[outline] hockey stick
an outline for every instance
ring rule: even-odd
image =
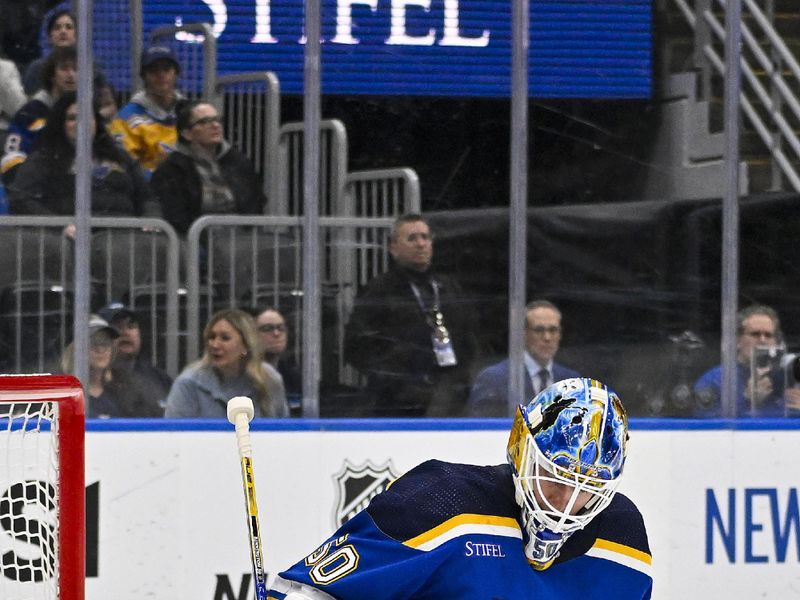
[[[237,442],[241,465],[250,548],[250,555],[252,564],[255,587],[255,600],[266,600],[267,596],[266,577],[263,564],[262,547],[252,463],[252,450],[250,439],[249,421],[254,417],[254,410],[252,401],[249,397],[239,396],[229,400],[227,404],[227,418],[235,427]]]

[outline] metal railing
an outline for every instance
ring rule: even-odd
[[[421,199],[419,179],[414,169],[400,168],[353,171],[346,175],[342,216],[375,217],[397,216],[406,213],[419,213],[421,209]]]
[[[216,79],[217,57],[217,42],[210,24],[206,23],[195,23],[180,25],[168,25],[157,27],[149,33],[150,44],[164,44],[172,48],[176,55],[181,68],[179,79],[179,88],[191,98],[201,97],[207,99],[213,99],[217,90]],[[176,39],[176,34],[183,34],[188,37],[189,41],[181,41]]]
[[[280,216],[301,215],[303,200],[303,123],[299,122],[280,125],[280,84],[275,74],[268,71],[217,76],[217,42],[211,25],[207,23],[158,26],[149,33],[150,43],[163,43],[174,50],[181,64],[180,88],[192,98],[202,97],[214,103],[224,115],[226,137],[249,158],[263,179],[265,193],[269,201],[265,209],[268,214]],[[408,168],[384,169],[347,173],[348,149],[347,132],[339,120],[329,119],[321,121],[320,144],[320,214],[327,216],[387,216],[419,211],[420,203],[419,181],[415,172]],[[138,43],[132,46],[129,61],[136,79],[139,69],[141,46],[141,0],[128,0],[132,17],[129,24],[130,37]],[[115,72],[120,71],[119,57],[114,56]],[[114,5],[117,15],[121,6]]]
[[[196,360],[201,352],[201,332],[207,318],[218,309],[231,307],[253,309],[274,306],[288,318],[295,350],[300,357],[302,322],[302,219],[298,217],[215,216],[200,217],[188,232],[187,299],[187,340],[185,362]],[[366,218],[320,217],[320,233],[323,240],[320,279],[323,302],[323,359],[328,375],[342,383],[354,377],[345,366],[343,358],[344,325],[349,316],[358,287],[386,270],[388,263],[388,238],[394,218]]]
[[[212,100],[224,117],[226,137],[237,148],[247,156],[263,179],[264,191],[269,201],[266,208],[267,212],[275,212],[270,208],[276,204],[279,195],[278,182],[278,144],[280,125],[280,85],[274,72],[266,72],[227,75],[218,77],[216,81],[216,89]]]
[[[320,216],[341,215],[342,198],[347,168],[347,135],[343,122],[333,119],[325,119],[320,122],[320,169],[319,174]],[[280,129],[278,148],[278,198],[271,213],[278,215],[303,215],[303,147],[304,131],[302,122],[293,122],[282,125]]]
[[[95,54],[104,73],[115,86],[120,97],[126,99],[143,86],[139,76],[142,50],[144,46],[143,0],[104,0],[94,3],[93,30]],[[200,23],[196,24],[166,25],[153,29],[148,37],[149,43],[157,42],[168,45],[176,52],[182,69],[179,87],[193,97],[202,96],[210,98],[214,91],[214,78],[216,74],[216,41],[211,24]]]
[[[184,253],[174,229],[160,219],[124,218],[92,218],[91,305],[85,310],[96,310],[113,301],[121,301],[136,312],[142,332],[143,351],[174,377],[185,364],[198,358],[202,330],[210,314],[225,307],[253,309],[274,305],[288,318],[298,358],[302,342],[302,217],[289,217],[213,215],[196,220],[189,232]],[[74,243],[62,234],[71,217],[1,217],[0,238],[4,251],[0,258],[0,363],[5,372],[42,372],[58,369],[58,362],[71,336],[74,284]],[[388,216],[382,218],[322,217],[320,221],[321,245],[320,278],[323,313],[325,375],[339,383],[357,383],[357,374],[343,363],[344,330],[358,288],[388,268],[388,237],[395,218]],[[186,256],[186,288],[180,287],[181,257]]]
[[[0,341],[5,372],[43,372],[55,368],[72,331],[74,280],[74,243],[62,233],[65,226],[75,221],[70,217],[5,217],[0,217],[0,243],[3,250],[0,260]],[[93,229],[91,267],[92,305],[84,310],[96,310],[112,301],[123,301],[137,313],[142,328],[144,350],[156,364],[174,375],[179,371],[178,343],[179,319],[178,303],[180,250],[177,235],[169,224],[159,219],[102,217],[89,220]]]
[[[773,9],[771,0],[766,3],[766,11],[761,8],[755,0],[742,0],[745,11],[741,25],[743,44],[741,67],[746,85],[741,87],[740,100],[744,114],[769,152],[776,168],[773,172],[773,187],[781,189],[780,175],[784,176],[794,191],[800,191],[800,177],[796,164],[800,159],[800,101],[796,90],[800,89],[800,66],[775,27],[771,18]],[[716,74],[724,77],[724,48],[725,38],[724,15],[727,5],[726,0],[673,0],[694,31],[694,61],[699,73],[703,99],[710,99],[712,92],[712,77]],[[715,4],[723,11],[723,17],[715,14]]]

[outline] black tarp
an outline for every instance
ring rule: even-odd
[[[687,411],[663,401],[680,379],[689,380],[719,361],[721,245],[721,200],[610,203],[530,208],[528,214],[527,298],[548,298],[560,307],[564,316],[564,335],[559,360],[616,387],[634,414],[681,414]],[[487,364],[500,359],[507,354],[508,210],[495,208],[428,213],[436,237],[435,262],[438,268],[456,274],[478,306],[479,328]],[[800,197],[793,194],[765,194],[743,198],[740,207],[740,307],[755,303],[767,304],[779,311],[788,347],[800,347],[800,280],[798,266],[800,231]],[[669,338],[690,330],[706,347],[684,347]]]

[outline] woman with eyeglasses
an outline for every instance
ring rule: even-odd
[[[9,189],[11,214],[52,215],[74,215],[76,145],[79,109],[75,92],[67,92],[56,101],[50,112],[45,126],[36,142],[35,149],[20,167]],[[160,207],[155,200],[140,168],[114,141],[105,128],[102,117],[95,107],[90,127],[92,131],[92,216],[161,216]],[[74,237],[74,224],[64,229],[67,236]]]
[[[284,317],[278,309],[270,306],[255,313],[256,326],[263,359],[269,370],[282,380],[290,407],[294,411],[299,412],[301,408],[302,392],[302,382],[300,372],[291,352],[287,352],[289,341],[288,328]]]
[[[175,151],[170,154],[153,173],[151,184],[162,206],[164,217],[180,235],[185,235],[194,220],[205,214],[263,214],[266,201],[261,180],[249,160],[239,151],[224,139],[224,131],[218,111],[211,103],[202,100],[179,105],[177,115],[178,140]]]

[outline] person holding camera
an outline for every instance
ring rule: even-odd
[[[787,388],[781,360],[783,355],[783,343],[779,317],[773,308],[763,305],[754,305],[737,312],[737,342],[736,417],[782,417],[790,410],[800,409],[800,390],[793,386]],[[696,416],[721,416],[721,390],[722,368],[718,365],[704,373],[694,384],[695,399],[698,406]]]

